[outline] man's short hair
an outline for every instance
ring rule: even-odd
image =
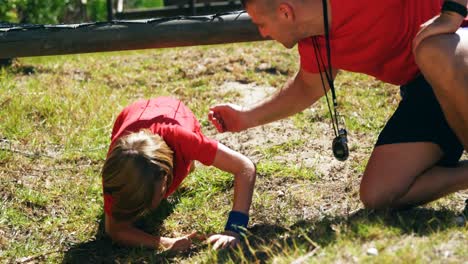
[[[276,0],[241,0],[241,3],[244,8],[245,9],[248,3],[249,4],[254,2],[254,1],[258,2],[261,1],[263,6],[269,7],[273,6],[271,5],[277,2]]]

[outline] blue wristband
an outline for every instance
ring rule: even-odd
[[[249,218],[250,217],[246,214],[241,212],[235,211],[230,211],[228,219],[225,228],[226,231],[231,231],[236,233],[241,234],[245,233],[245,230],[248,224]]]

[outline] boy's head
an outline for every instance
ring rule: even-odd
[[[104,192],[111,194],[113,199],[112,212],[112,217],[118,220],[131,220],[140,215],[149,209],[157,207],[172,182],[173,174],[173,152],[159,135],[156,135],[147,130],[143,130],[123,137],[118,140],[108,155],[102,170]]]

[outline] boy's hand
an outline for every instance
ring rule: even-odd
[[[237,246],[240,242],[240,239],[239,234],[233,232],[227,231],[224,232],[220,234],[214,234],[209,237],[207,241],[209,244],[213,244],[213,249],[217,250],[218,249],[233,248]]]
[[[160,244],[161,247],[166,251],[185,251],[189,249],[192,244],[192,239],[206,239],[203,237],[199,237],[201,236],[196,233],[198,232],[194,232],[190,234],[185,236],[174,238],[169,238],[161,237]]]

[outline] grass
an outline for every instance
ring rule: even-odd
[[[467,191],[457,193],[426,206],[403,212],[363,210],[358,197],[359,182],[378,133],[398,103],[398,88],[358,74],[341,73],[336,82],[341,113],[345,114],[352,152],[350,160],[344,164],[334,161],[329,150],[331,132],[328,112],[324,99],[304,112],[284,121],[238,134],[217,135],[205,117],[210,105],[239,99],[244,91],[225,91],[221,88],[225,81],[279,87],[299,68],[296,51],[289,51],[272,42],[227,45],[18,59],[12,67],[0,71],[0,262],[93,263],[109,262],[130,263],[253,263],[347,263],[351,262],[408,263],[459,263],[468,260],[468,229],[457,225],[454,220],[468,195]],[[249,236],[240,249],[216,252],[199,242],[188,252],[175,255],[154,250],[124,247],[112,244],[102,231],[102,196],[100,172],[108,146],[110,133],[115,117],[123,107],[135,100],[160,95],[176,96],[189,106],[199,118],[205,133],[251,157],[257,164],[258,176],[251,213]],[[212,168],[200,166],[177,191],[155,211],[137,223],[142,229],[155,234],[178,236],[195,230],[201,233],[222,232],[232,201],[232,176]],[[368,248],[377,248],[378,256],[368,255]]]

